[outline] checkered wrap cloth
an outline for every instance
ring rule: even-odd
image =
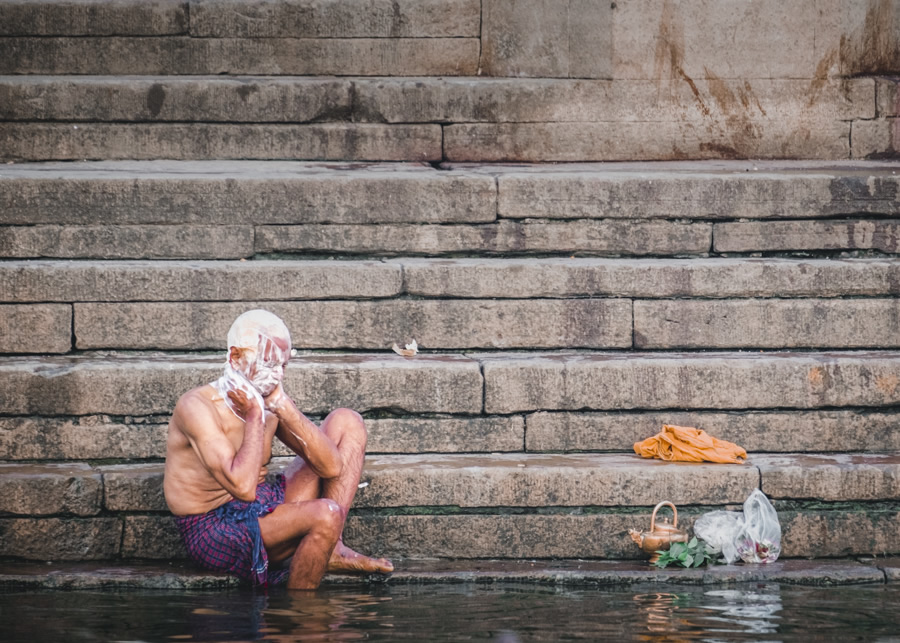
[[[289,574],[289,568],[281,568],[269,573],[268,556],[261,536],[258,518],[271,512],[284,501],[285,489],[285,477],[279,473],[273,483],[265,482],[258,485],[255,500],[251,502],[233,500],[205,514],[174,517],[190,557],[205,568],[229,573],[258,586],[274,585],[286,582]]]

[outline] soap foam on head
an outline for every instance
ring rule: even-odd
[[[283,368],[291,352],[291,343],[290,334],[285,324],[280,318],[268,311],[258,309],[244,312],[235,320],[226,336],[229,354],[222,377],[212,384],[231,410],[238,415],[227,393],[234,390],[240,390],[259,407],[264,416],[264,404],[263,397],[270,395],[282,380]],[[229,355],[233,346],[243,350],[245,355],[239,364],[233,366]],[[286,350],[276,343],[276,339],[285,340]]]

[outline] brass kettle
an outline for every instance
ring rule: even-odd
[[[688,533],[677,528],[677,510],[674,504],[668,501],[663,501],[656,505],[651,516],[650,531],[643,532],[633,529],[629,529],[629,534],[635,543],[646,553],[651,554],[650,562],[655,563],[659,558],[658,551],[668,550],[673,542],[688,542]],[[672,507],[673,515],[672,524],[669,524],[666,518],[662,519],[661,523],[656,524],[656,516],[659,509],[664,506]]]

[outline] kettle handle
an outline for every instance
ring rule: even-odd
[[[655,531],[655,521],[657,513],[660,508],[664,506],[670,506],[673,512],[673,521],[672,526],[677,528],[677,510],[675,506],[672,502],[664,501],[657,504],[654,509],[651,518],[651,524],[650,528],[651,532]]]

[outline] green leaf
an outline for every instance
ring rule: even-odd
[[[682,564],[686,567],[691,567],[693,564],[695,559],[693,555],[686,554],[684,558],[682,560]]]
[[[693,548],[697,548],[698,544],[698,540],[695,535],[689,542],[688,541],[687,547],[693,549]]]

